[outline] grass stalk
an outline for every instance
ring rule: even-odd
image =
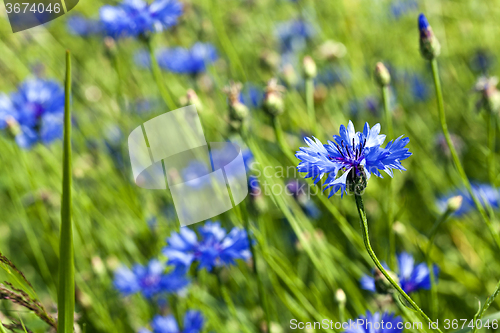
[[[447,125],[441,86],[438,65],[436,59],[432,59],[431,63],[433,78],[435,87],[435,91],[437,99],[440,122],[444,137],[449,148],[453,161],[463,183],[474,202],[481,216],[488,228],[498,249],[500,249],[500,239],[491,222],[484,208],[474,192],[473,193],[472,187],[459,158],[451,138]]]
[[[72,180],[71,171],[71,122],[70,107],[71,85],[71,58],[69,50],[66,53],[65,103],[64,124],[63,151],[63,171],[62,192],[61,215],[60,244],[59,249],[60,253],[59,272],[58,307],[58,333],[73,333],[75,298],[75,280],[74,255],[71,214],[72,216],[71,187]]]
[[[413,308],[420,316],[428,322],[432,324],[432,321],[420,308],[413,300],[410,296],[406,294],[403,290],[394,280],[388,273],[380,262],[373,250],[369,238],[369,234],[367,218],[362,196],[358,194],[355,194],[356,203],[358,212],[361,222],[361,227],[363,231],[363,237],[365,246],[372,260],[378,268],[391,284],[399,293]],[[443,332],[438,328],[435,329],[440,333]]]

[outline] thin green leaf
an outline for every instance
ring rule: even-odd
[[[71,61],[69,49],[66,53],[66,70],[65,93],[64,135],[63,146],[63,173],[61,213],[60,247],[59,281],[58,298],[58,333],[73,333],[75,298],[74,255],[71,214],[72,214],[71,191],[71,127],[70,106],[71,84]]]

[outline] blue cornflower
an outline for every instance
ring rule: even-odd
[[[208,222],[198,229],[201,236],[201,240],[199,240],[195,232],[185,227],[181,229],[179,233],[174,232],[167,240],[168,245],[163,250],[163,254],[168,257],[168,263],[182,267],[189,267],[194,261],[199,263],[198,269],[206,268],[210,271],[215,267],[234,264],[236,259],[242,259],[246,260],[251,257],[247,235],[244,229],[233,228],[228,235],[225,229],[221,227],[219,222]]]
[[[282,53],[294,53],[301,50],[305,48],[307,41],[311,39],[315,34],[315,30],[311,24],[303,20],[296,19],[280,23],[276,28],[276,32],[275,33],[279,40],[280,44],[280,48]]]
[[[286,193],[292,195],[297,201],[303,210],[306,215],[314,219],[319,218],[321,214],[321,212],[314,202],[310,198],[310,189],[308,188],[308,184],[303,181],[299,181],[298,179],[289,180],[286,184]]]
[[[396,0],[391,3],[390,7],[392,15],[397,19],[409,12],[418,9],[418,3],[414,0]]]
[[[371,312],[367,311],[365,316],[361,316],[355,321],[350,320],[348,329],[343,332],[348,333],[401,333],[403,329],[403,322],[401,317],[390,314],[386,312],[382,314],[378,312],[371,314]]]
[[[462,216],[466,214],[471,211],[476,209],[476,206],[472,198],[469,193],[466,189],[463,188],[458,190],[453,191],[442,197],[437,200],[437,205],[440,210],[444,212],[446,210],[448,201],[452,197],[460,195],[463,199],[461,207],[453,214],[456,216]],[[497,209],[500,203],[500,190],[487,184],[474,183],[476,184],[471,184],[473,192],[478,199],[481,204],[486,208],[486,204],[492,208]]]
[[[400,286],[407,294],[422,289],[429,290],[431,286],[430,272],[426,263],[422,263],[415,265],[414,259],[410,254],[403,252],[397,256],[399,272],[398,277]],[[361,279],[360,283],[362,288],[376,293],[375,279],[365,274]],[[437,278],[439,271],[438,267],[434,264],[433,268],[435,277]],[[385,263],[383,266],[387,269]]]
[[[181,331],[178,326],[175,318],[173,315],[165,316],[156,315],[151,322],[152,333],[198,333],[202,331],[204,323],[204,319],[202,314],[197,311],[191,310],[187,311],[184,317],[183,330]],[[143,329],[138,332],[141,333],[151,333],[148,329]]]
[[[388,143],[385,148],[381,147],[385,139],[386,135],[379,135],[380,129],[380,123],[370,128],[367,122],[362,132],[355,132],[353,124],[350,120],[347,128],[341,124],[339,135],[333,135],[334,140],[323,145],[318,139],[305,137],[305,141],[309,147],[301,147],[295,156],[301,161],[297,168],[299,172],[307,173],[305,178],[314,178],[315,185],[326,173],[328,176],[325,182],[325,190],[331,188],[330,197],[340,189],[342,197],[348,182],[347,176],[351,173],[353,177],[364,177],[369,178],[372,173],[377,176],[382,178],[380,171],[385,171],[391,178],[393,174],[392,169],[406,170],[399,162],[412,155],[406,147],[410,139],[400,137]],[[342,171],[342,176],[337,175]]]
[[[63,131],[64,99],[64,91],[61,85],[54,81],[35,78],[27,80],[19,86],[18,90],[8,95],[4,94],[0,95],[0,129],[9,128],[14,136],[18,145],[23,148],[29,148],[38,141],[47,144],[62,137]]]
[[[149,32],[159,32],[176,24],[179,16],[182,14],[182,4],[176,0],[157,0],[148,5],[147,3],[141,0],[125,0],[117,6],[105,5],[100,8],[100,18],[105,34],[114,38],[126,37],[130,36],[134,37],[147,34]]]
[[[154,259],[145,266],[137,264],[130,269],[126,267],[119,268],[115,273],[114,285],[117,290],[125,296],[131,295],[140,292],[147,298],[151,298],[161,293],[173,293],[182,290],[189,282],[185,276],[186,270],[182,267],[177,267],[169,273],[165,273],[166,265],[158,260]]]
[[[198,74],[206,71],[206,66],[218,59],[217,51],[213,45],[209,43],[205,43],[197,42],[189,49],[178,47],[170,49],[171,48],[165,48],[159,51],[157,55],[158,63],[161,68],[175,73],[188,74]]]
[[[189,186],[193,188],[198,188],[196,189],[202,188],[206,185],[210,184],[210,179],[204,176],[208,175],[210,172],[208,165],[202,161],[198,160],[192,160],[181,172],[183,182]]]
[[[98,34],[102,31],[102,28],[100,22],[96,20],[86,18],[81,15],[75,15],[70,17],[67,21],[67,25],[68,29],[71,34],[80,36],[85,37],[93,35]]]
[[[261,89],[252,84],[246,84],[244,88],[242,90],[240,94],[240,102],[244,104],[248,107],[255,108],[261,108],[264,97],[264,91]]]

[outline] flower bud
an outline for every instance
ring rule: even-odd
[[[8,117],[6,120],[7,128],[8,133],[13,137],[15,137],[19,134],[21,133],[21,128],[17,120],[12,117]]]
[[[232,82],[222,90],[226,93],[228,97],[229,111],[229,121],[232,128],[236,130],[240,129],[248,116],[249,112],[248,108],[242,103],[240,99],[242,84],[238,82]]]
[[[316,52],[318,58],[331,61],[340,58],[344,57],[347,52],[346,48],[343,43],[332,41],[334,40],[328,40],[323,43],[323,44],[319,46]]]
[[[380,270],[376,269],[375,272],[374,279],[376,292],[382,294],[387,294],[393,291],[393,286],[383,274]],[[393,272],[388,270],[386,270],[389,275],[395,282],[399,284],[399,279],[397,275]]]
[[[459,195],[457,196],[455,196],[448,199],[447,204],[447,210],[451,211],[449,212],[454,212],[458,210],[461,206],[463,201],[463,197]]]
[[[317,76],[317,67],[313,59],[309,56],[305,56],[303,60],[303,67],[304,75],[306,79],[311,79]]]
[[[346,297],[345,292],[341,289],[337,289],[335,295],[335,300],[340,304],[345,304],[346,302]]]
[[[359,166],[358,169],[354,168],[352,168],[347,177],[347,189],[349,193],[360,195],[363,193],[367,185],[367,179],[366,175],[362,166]]]
[[[496,112],[500,111],[500,93],[496,87],[499,81],[497,77],[480,77],[476,83],[474,89],[477,92],[481,95],[479,100],[477,104],[477,109],[485,108],[488,112]]]
[[[273,51],[266,50],[261,53],[259,57],[261,66],[267,69],[271,70],[275,70],[279,66],[280,60],[280,55],[277,53]]]
[[[440,52],[440,44],[433,32],[424,14],[420,14],[418,21],[420,36],[420,50],[421,54],[425,59],[430,60],[434,59],[435,57],[439,56]]]
[[[282,97],[282,92],[285,90],[283,86],[279,85],[277,79],[273,78],[268,83],[265,90],[265,94],[263,104],[263,106],[266,112],[273,116],[277,116],[281,115],[284,111],[284,101]]]
[[[296,72],[291,64],[285,64],[283,68],[282,75],[283,73],[283,79],[285,83],[288,87],[293,87],[297,85],[299,81],[299,79]]]
[[[185,96],[184,96],[179,99],[180,103],[181,106],[194,105],[199,113],[203,111],[203,105],[198,97],[196,93],[193,89],[188,89]]]
[[[375,72],[375,78],[378,84],[382,87],[387,86],[389,85],[391,81],[391,77],[389,72],[385,65],[381,62],[376,63]]]

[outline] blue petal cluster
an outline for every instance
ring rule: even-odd
[[[208,222],[198,229],[201,239],[199,241],[195,232],[185,227],[181,229],[179,233],[175,232],[167,240],[168,245],[162,251],[164,255],[168,257],[168,263],[181,267],[188,267],[195,262],[199,264],[198,269],[205,268],[210,271],[215,267],[234,264],[236,259],[241,259],[248,260],[251,256],[247,234],[244,229],[234,228],[227,234],[226,230],[220,226],[219,222]]]
[[[421,33],[425,32],[429,27],[429,25],[428,21],[426,17],[422,12],[419,16],[418,21],[418,26]]]
[[[101,23],[97,20],[89,19],[81,15],[75,15],[68,18],[67,22],[67,26],[70,33],[74,35],[85,37],[101,33],[102,29]]]
[[[166,48],[159,51],[157,55],[158,63],[161,68],[175,73],[186,74],[198,74],[206,71],[206,66],[218,59],[217,51],[213,45],[209,43],[196,42],[190,49],[180,47],[172,48]]]
[[[27,80],[18,87],[18,90],[9,95],[3,94],[0,95],[0,129],[4,129],[10,127],[18,145],[23,148],[31,148],[35,143],[40,142],[47,144],[61,138],[63,133],[64,101],[64,91],[62,86],[58,83],[54,81],[35,78]]]
[[[385,139],[386,135],[380,135],[380,123],[370,128],[367,122],[362,132],[355,132],[353,124],[350,120],[347,128],[341,124],[339,135],[333,135],[334,141],[328,141],[328,144],[323,144],[316,138],[304,138],[309,147],[301,147],[295,156],[301,161],[297,168],[299,172],[307,173],[305,178],[313,178],[315,185],[324,175],[328,175],[325,184],[325,190],[331,188],[330,197],[340,189],[342,196],[347,187],[347,175],[352,171],[359,175],[363,172],[367,179],[373,174],[382,178],[380,171],[384,171],[392,177],[393,169],[406,170],[399,162],[412,155],[406,147],[410,139],[401,137],[388,143],[385,148],[381,147]],[[344,173],[338,176],[339,172]]]
[[[186,312],[183,322],[183,330],[180,330],[175,319],[174,315],[162,316],[158,315],[154,317],[151,323],[152,332],[146,329],[141,329],[138,333],[198,333],[202,331],[204,323],[204,318],[202,314],[197,311],[191,310]]]
[[[473,193],[474,193],[484,207],[490,206],[491,208],[496,209],[500,206],[500,190],[488,184],[473,183],[475,184],[471,184]],[[476,209],[476,206],[472,198],[467,190],[465,188],[453,191],[442,197],[437,200],[437,205],[439,209],[443,212],[447,209],[447,203],[450,198],[459,195],[463,197],[462,206],[453,214],[458,217],[462,216]]]
[[[123,267],[116,270],[114,280],[114,285],[117,290],[125,296],[131,295],[139,292],[148,299],[162,293],[173,293],[181,290],[188,285],[189,281],[185,276],[186,270],[181,267],[177,267],[169,273],[165,273],[166,265],[158,260],[154,259],[145,266],[137,264],[131,268]]]
[[[414,258],[409,254],[405,252],[399,254],[397,258],[399,271],[398,277],[400,286],[407,294],[422,289],[429,290],[431,286],[430,272],[426,263],[415,264]],[[376,293],[375,282],[373,277],[366,275],[361,278],[360,284],[362,288]],[[438,267],[434,264],[433,268],[435,277],[437,278],[439,271]],[[385,263],[383,268],[386,268]]]
[[[368,310],[365,316],[361,316],[355,321],[350,320],[349,327],[345,332],[346,333],[398,333],[402,332],[403,328],[402,324],[403,322],[401,317],[390,314],[386,312],[382,314],[378,312],[371,314]],[[401,328],[398,328],[398,324],[399,324]]]
[[[305,47],[308,40],[312,38],[315,34],[315,30],[310,23],[303,20],[296,20],[292,20],[280,23],[276,28],[276,32],[275,33],[280,43],[280,48],[282,53],[294,53],[301,50]]]
[[[140,0],[125,0],[117,6],[105,5],[101,7],[99,13],[102,26],[106,35],[114,38],[129,37],[136,37],[140,35],[144,35],[150,32],[158,32],[168,28],[176,24],[179,17],[182,13],[182,4],[176,0],[157,0],[150,4]]]

